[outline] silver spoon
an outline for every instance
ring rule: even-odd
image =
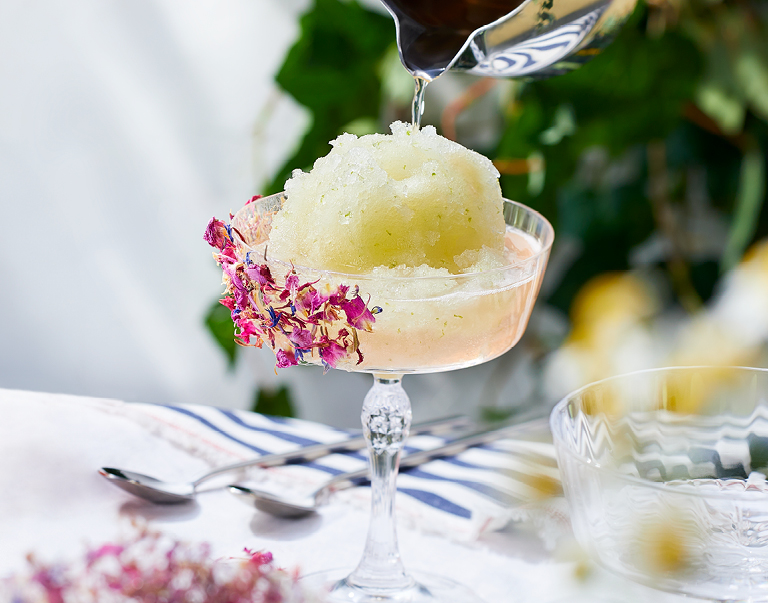
[[[248,504],[251,504],[261,511],[278,517],[295,518],[307,515],[314,512],[328,501],[332,493],[357,485],[369,477],[369,467],[358,471],[338,475],[329,480],[315,490],[302,497],[289,497],[239,485],[229,485],[229,491]],[[548,427],[548,419],[544,417],[523,423],[507,426],[494,430],[477,432],[457,439],[443,446],[410,454],[402,458],[399,465],[401,469],[414,467],[438,457],[451,456],[475,445],[487,443],[533,429]]]
[[[366,446],[365,438],[361,436],[327,444],[318,444],[298,449],[287,453],[267,455],[245,461],[216,468],[191,482],[166,482],[141,473],[109,467],[104,467],[98,470],[99,474],[124,491],[154,503],[163,504],[176,504],[188,502],[194,499],[199,485],[219,475],[247,467],[256,466],[264,468],[282,465],[289,462],[310,461],[337,452],[360,450]],[[434,434],[445,433],[469,424],[469,418],[462,416],[452,416],[444,419],[422,423],[415,426],[415,433],[420,434],[430,433]]]

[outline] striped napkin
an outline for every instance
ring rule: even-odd
[[[520,517],[519,506],[541,497],[541,483],[558,483],[559,477],[552,445],[544,433],[535,439],[501,440],[492,444],[472,448],[452,457],[434,460],[401,473],[398,479],[397,513],[399,521],[423,531],[435,533],[460,541],[472,541],[486,532],[503,528],[510,520]],[[272,453],[281,453],[316,444],[338,442],[357,434],[313,422],[260,415],[252,412],[201,406],[160,406],[134,403],[121,405],[120,413],[140,423],[147,429],[189,453],[206,461],[213,467]],[[256,484],[261,489],[285,493],[289,491],[306,494],[334,475],[361,469],[367,465],[367,451],[335,453],[314,461],[265,469],[259,468],[249,469],[245,475],[229,475],[229,481]],[[331,502],[366,507],[370,505],[370,487],[361,486],[336,493]],[[436,447],[448,441],[442,437],[424,435],[409,438],[403,454]]]

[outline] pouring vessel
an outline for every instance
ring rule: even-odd
[[[480,76],[507,78],[543,78],[564,73],[576,68],[601,52],[635,8],[636,0],[511,0],[381,0],[395,20],[399,53],[403,64],[415,78],[430,82],[448,70],[468,72]]]

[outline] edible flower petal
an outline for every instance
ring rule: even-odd
[[[249,345],[251,336],[254,336],[258,334],[257,332],[256,325],[250,320],[241,320],[236,323],[240,330],[236,333],[236,337],[240,339],[243,344]]]
[[[347,354],[347,350],[336,342],[331,340],[324,346],[320,348],[320,355],[323,362],[326,367],[335,368],[341,358],[344,358]]]
[[[324,365],[325,369],[336,367],[342,361],[360,364],[363,359],[356,330],[370,332],[374,329],[375,315],[382,310],[377,307],[369,308],[360,295],[358,287],[344,284],[319,283],[315,281],[304,282],[292,266],[283,279],[276,277],[265,260],[247,246],[239,230],[237,238],[230,235],[235,229],[214,218],[209,223],[204,236],[205,240],[218,251],[213,254],[224,275],[223,280],[226,290],[221,303],[230,309],[236,328],[236,340],[237,344],[261,347],[266,341],[275,353],[277,368],[293,366],[310,356]],[[263,217],[253,213],[254,223],[243,227],[243,232],[260,232],[269,226],[263,223]]]
[[[211,218],[204,234],[204,240],[217,249],[222,250],[229,238],[225,224],[221,221],[215,218]]]
[[[340,304],[342,309],[346,315],[348,324],[355,328],[363,330],[367,332],[371,332],[375,321],[375,317],[363,301],[359,294],[351,300],[345,300]]]
[[[277,362],[276,364],[277,368],[286,368],[290,366],[294,366],[298,364],[298,362],[295,357],[294,351],[290,349],[287,350],[283,349],[278,349],[275,353],[276,358]]]
[[[296,328],[289,334],[289,339],[297,349],[306,350],[312,347],[313,343],[312,333],[307,329]]]

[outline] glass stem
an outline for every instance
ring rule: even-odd
[[[406,589],[414,584],[414,580],[405,572],[398,549],[394,509],[397,475],[401,451],[410,429],[412,413],[409,399],[401,384],[401,375],[374,375],[374,384],[364,400],[362,415],[362,423],[370,454],[372,503],[369,529],[363,557],[355,571],[347,578],[347,583],[357,588],[376,593]]]

